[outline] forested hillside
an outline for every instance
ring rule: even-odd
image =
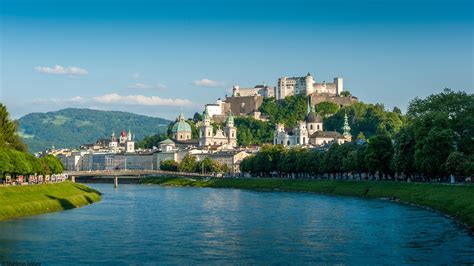
[[[57,148],[73,148],[85,143],[92,143],[101,138],[109,138],[113,130],[118,135],[123,127],[125,130],[131,129],[138,141],[146,136],[164,132],[170,121],[160,118],[149,117],[126,112],[112,111],[102,111],[98,110],[69,108],[53,112],[43,113],[31,113],[19,119],[19,127],[20,135],[29,148],[30,152],[40,151],[49,148],[54,145]]]

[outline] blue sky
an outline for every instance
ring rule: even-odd
[[[363,101],[373,103],[383,103],[389,108],[396,106],[405,109],[409,100],[417,96],[423,97],[447,87],[473,92],[474,87],[473,56],[473,1],[467,0],[396,0],[262,1],[182,1],[74,0],[52,1],[0,0],[1,32],[0,102],[5,103],[15,119],[30,112],[58,110],[69,106],[128,111],[153,116],[173,118],[180,112],[190,115],[229,92],[233,83],[246,88],[264,82],[274,86],[278,77],[303,75],[310,71],[317,81],[329,81],[338,76],[343,76],[346,88]]]

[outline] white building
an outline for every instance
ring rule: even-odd
[[[265,98],[274,97],[274,94],[275,88],[271,86],[266,86],[265,84],[263,85],[256,85],[255,87],[251,88],[242,88],[238,86],[237,85],[233,86],[233,91],[232,96],[235,97],[239,97],[252,96],[259,95],[264,97]]]
[[[223,106],[224,102],[220,99],[218,99],[215,104],[207,104],[205,105],[205,109],[211,118],[215,116],[219,116],[224,115],[224,110]]]
[[[275,98],[278,100],[283,99],[288,96],[304,94],[302,95],[309,95],[315,93],[319,94],[323,94],[340,95],[343,90],[343,79],[338,77],[334,78],[334,83],[326,83],[325,81],[321,83],[316,83],[313,77],[309,72],[305,77],[282,77],[278,79],[277,84],[275,88]]]

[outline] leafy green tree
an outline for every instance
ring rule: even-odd
[[[416,98],[410,102],[408,109],[407,116],[416,123],[420,121],[423,123],[420,125],[427,124],[426,120],[437,120],[442,122],[444,129],[451,129],[454,133],[454,144],[457,150],[467,155],[474,154],[474,94],[468,94],[465,92],[460,91],[456,92],[446,88],[442,93],[430,95],[425,99]],[[430,126],[437,126],[435,123]]]
[[[369,172],[373,173],[378,172],[384,176],[392,174],[391,166],[391,162],[393,154],[393,150],[392,141],[389,136],[385,135],[377,135],[369,139],[366,154],[366,164]]]
[[[449,173],[454,175],[459,178],[460,177],[467,175],[468,172],[469,162],[468,158],[462,153],[457,151],[453,151],[448,157],[446,161],[446,169]]]
[[[160,169],[164,171],[171,171],[175,172],[178,171],[178,163],[176,161],[172,160],[165,160],[160,163]]]
[[[52,155],[48,155],[44,157],[43,156],[44,163],[45,161],[48,166],[49,170],[51,174],[59,174],[63,172],[64,171],[64,167],[60,160],[56,157]]]
[[[26,151],[27,149],[26,145],[22,143],[20,138],[17,133],[18,125],[16,121],[10,120],[8,112],[6,106],[0,103],[0,147],[11,148],[21,151]]]
[[[10,173],[13,171],[13,166],[10,160],[10,158],[8,152],[7,153],[6,149],[0,148],[0,175],[2,178],[3,179],[5,175],[5,174]]]
[[[195,113],[193,116],[193,119],[195,123],[199,121],[202,121],[202,115],[200,113],[196,112]]]
[[[260,145],[266,143],[271,143],[273,139],[274,127],[270,123],[257,120],[252,117],[236,117],[234,121],[237,129],[237,137],[238,145],[241,146],[256,145],[254,144]]]
[[[265,99],[259,109],[261,113],[269,118],[271,124],[273,125],[277,123],[283,123],[287,126],[291,127],[296,125],[297,121],[301,121],[305,118],[307,106],[307,100],[305,95],[296,95],[292,96],[288,96],[283,100],[277,101],[273,98]]]
[[[179,165],[179,170],[182,172],[196,172],[197,163],[196,161],[196,157],[192,155],[188,154],[186,154]]]
[[[324,120],[324,126],[325,130],[334,131],[340,130],[341,126],[344,122],[344,117],[346,113],[349,118],[349,122],[351,129],[351,133],[354,137],[361,133],[367,138],[369,138],[379,133],[389,134],[391,136],[397,133],[405,123],[405,117],[400,113],[390,112],[385,110],[383,105],[379,104],[367,104],[361,102],[341,108],[333,115]]]
[[[347,97],[351,96],[351,95],[350,91],[345,90],[345,92],[344,90],[341,94],[341,96]]]
[[[24,175],[32,173],[32,167],[30,163],[27,159],[25,153],[16,150],[10,149],[8,149],[7,152],[8,156],[13,167],[11,173],[15,176],[20,175]]]
[[[450,121],[447,113],[433,112],[416,119],[414,123],[415,149],[414,159],[415,165],[418,171],[425,174],[429,178],[433,178],[445,176],[447,175],[444,163],[445,163],[450,153],[454,151],[455,147],[455,133],[449,126]]]
[[[317,104],[316,105],[316,112],[318,112],[321,116],[325,117],[329,117],[336,113],[339,109],[339,105],[331,102],[321,102]]]
[[[147,136],[142,140],[137,143],[137,146],[138,148],[151,149],[154,147],[158,147],[159,143],[160,142],[168,138],[169,137],[165,134],[154,134],[156,135],[148,136]]]
[[[207,157],[201,161],[197,163],[197,171],[200,172],[204,171],[204,173],[218,173],[223,172],[223,168],[217,161],[213,160],[209,157]]]
[[[394,154],[392,164],[394,169],[397,173],[402,174],[407,177],[413,176],[416,172],[414,155],[415,155],[415,145],[416,145],[413,128],[412,126],[408,126],[401,129],[395,137],[394,146]]]

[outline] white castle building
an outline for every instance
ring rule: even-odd
[[[352,139],[350,132],[347,115],[345,115],[345,120],[343,129],[344,133],[342,135],[335,131],[324,131],[322,117],[314,111],[314,105],[310,105],[308,100],[308,110],[305,121],[299,121],[294,128],[285,129],[284,124],[280,123],[276,124],[273,145],[281,144],[288,147],[299,146],[321,146],[335,141],[341,144],[345,142],[350,142]]]
[[[288,96],[297,95],[301,94],[308,95],[315,93],[319,94],[323,94],[340,95],[344,89],[343,84],[343,79],[339,77],[334,78],[334,83],[327,83],[324,81],[321,83],[316,83],[312,76],[309,72],[305,77],[282,77],[278,79],[275,89],[274,95],[277,100],[283,99]]]
[[[214,129],[211,123],[211,118],[206,108],[203,115],[203,124],[200,130],[199,146],[213,146],[211,145],[227,146],[230,148],[235,148],[237,145],[237,130],[234,124],[234,119],[231,111],[227,115],[226,124],[225,129],[218,128],[214,134]]]
[[[275,88],[271,86],[266,86],[265,84],[263,85],[257,85],[253,88],[241,88],[240,86],[234,85],[233,87],[232,96],[235,97],[239,97],[252,96],[259,95],[265,97],[265,98],[274,97],[274,94]]]

